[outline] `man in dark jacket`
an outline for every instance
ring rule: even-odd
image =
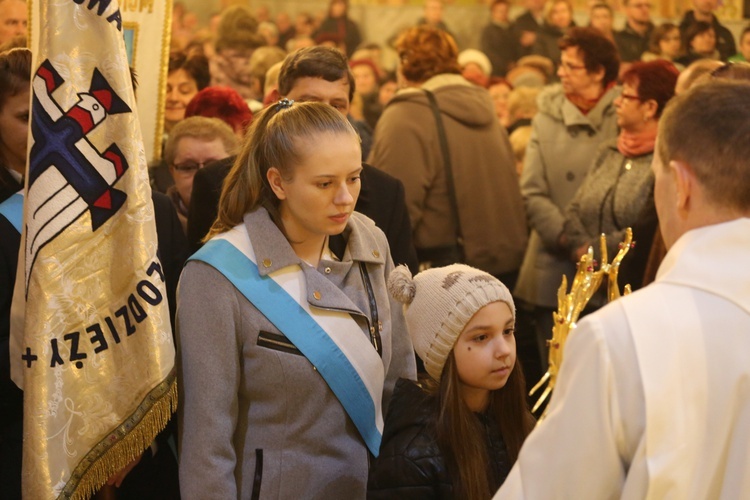
[[[334,49],[319,46],[302,49],[286,57],[280,72],[278,86],[279,97],[285,97],[299,102],[312,101],[326,102],[347,116],[354,89],[354,79],[344,56]],[[400,181],[368,165],[363,163],[361,190],[355,210],[371,218],[387,237],[394,264],[406,264],[415,274],[417,270],[417,257],[412,243],[411,228],[405,202],[404,186]],[[188,221],[188,240],[193,251],[200,247],[202,238],[207,234],[216,217],[221,186],[232,165],[233,157],[210,165],[198,171],[194,179]]]
[[[713,26],[716,38],[716,48],[719,52],[721,60],[725,61],[737,52],[734,38],[730,30],[720,24],[714,13],[717,8],[718,4],[717,0],[693,0],[693,10],[688,11],[679,26],[680,32],[684,39],[686,32],[690,26],[699,21],[709,22]]]
[[[543,15],[545,0],[526,0],[525,3],[527,10],[516,19],[513,25],[513,30],[516,35],[517,42],[520,46],[520,51],[519,56],[531,55],[536,41],[536,35],[543,23]]]
[[[508,15],[510,5],[509,0],[493,0],[490,6],[491,22],[483,29],[481,37],[481,49],[488,57],[492,65],[492,76],[505,76],[510,67],[518,58],[519,46],[515,35],[511,30]]]
[[[624,10],[626,18],[626,22],[623,30],[619,31],[614,34],[615,41],[622,62],[628,62],[639,61],[643,53],[648,50],[651,34],[654,28],[651,18],[651,13],[652,5],[651,0],[624,0]]]

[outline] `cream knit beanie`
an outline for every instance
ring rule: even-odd
[[[488,57],[482,52],[476,49],[467,49],[458,54],[458,64],[462,67],[469,63],[474,63],[481,69],[485,76],[491,76],[492,70],[492,65]]]
[[[431,377],[439,381],[447,358],[455,343],[466,325],[481,308],[490,303],[501,301],[507,303],[515,319],[515,308],[511,294],[505,285],[489,274],[482,271],[463,264],[454,264],[449,266],[430,269],[419,273],[413,278],[407,267],[402,265],[397,267],[390,275],[388,281],[388,290],[400,302],[404,304],[404,312],[407,325],[415,350],[424,363],[425,368]]]

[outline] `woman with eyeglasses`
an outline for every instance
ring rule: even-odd
[[[653,197],[654,175],[651,169],[659,118],[667,103],[673,96],[679,72],[669,61],[635,62],[622,77],[622,92],[614,101],[617,113],[617,123],[620,128],[618,137],[604,144],[597,155],[589,172],[565,211],[564,237],[570,259],[575,264],[591,245],[596,259],[601,262],[599,235],[605,234],[609,259],[618,253],[618,244],[623,240],[626,228],[632,227],[636,246],[632,248],[620,266],[620,287],[629,283],[634,291],[642,286],[644,269],[657,223]],[[604,295],[599,293],[589,304],[595,307],[603,305]]]
[[[552,313],[557,307],[557,293],[562,275],[566,275],[570,282],[576,268],[567,255],[567,244],[564,240],[565,209],[583,180],[600,145],[616,137],[617,127],[614,100],[619,93],[616,81],[619,69],[619,58],[614,44],[594,28],[573,28],[560,40],[561,62],[557,73],[562,83],[544,88],[538,99],[538,112],[532,123],[532,132],[527,149],[521,180],[521,188],[528,218],[532,231],[514,294],[518,300],[519,320],[522,324],[531,321],[526,330],[536,327],[539,355],[543,367],[546,363],[546,350],[543,342],[551,336]],[[530,365],[534,362],[529,359],[523,364]]]
[[[167,194],[175,207],[182,226],[183,232],[187,233],[187,219],[194,176],[198,169],[213,161],[224,159],[236,153],[238,142],[237,137],[229,126],[218,118],[210,118],[199,116],[193,116],[178,123],[172,130],[165,146],[164,157],[175,184],[167,189]]]

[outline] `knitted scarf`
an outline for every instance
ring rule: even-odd
[[[637,133],[628,132],[623,129],[618,136],[617,145],[618,151],[624,156],[630,158],[653,152],[657,133],[657,127],[649,127],[645,130]]]
[[[599,101],[610,89],[616,85],[616,82],[610,82],[603,90],[599,96],[594,99],[587,99],[580,96],[576,94],[565,94],[565,97],[579,109],[583,115],[587,115],[589,111],[590,111],[596,106]]]

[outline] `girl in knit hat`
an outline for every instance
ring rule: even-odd
[[[423,362],[430,379],[421,384],[399,379],[386,420],[380,455],[371,465],[367,498],[454,498],[469,499],[490,498],[503,482],[515,461],[524,440],[533,427],[534,420],[526,405],[524,377],[516,358],[514,333],[515,309],[510,292],[499,280],[480,270],[461,264],[429,269],[413,278],[405,266],[400,266],[390,275],[388,284],[390,293],[404,305],[407,327],[416,351]]]

